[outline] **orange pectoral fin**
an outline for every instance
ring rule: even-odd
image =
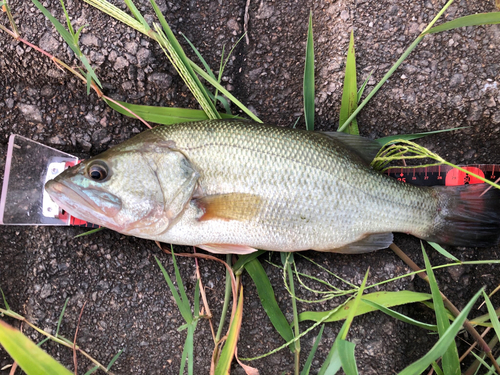
[[[258,250],[248,246],[243,245],[223,244],[204,244],[202,245],[197,245],[195,246],[202,249],[212,253],[221,254],[236,254],[240,255],[249,254]]]
[[[240,193],[230,193],[228,194],[212,195],[196,199],[196,203],[205,213],[197,220],[204,221],[215,219],[230,220],[236,220],[240,221],[249,220],[256,216],[259,212],[262,206],[262,198],[254,194]]]

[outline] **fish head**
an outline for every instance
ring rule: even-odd
[[[66,170],[54,179],[47,182],[45,188],[52,200],[74,217],[130,235],[151,238],[166,231],[184,209],[194,192],[198,175],[184,155],[176,149],[172,143],[162,142],[138,142],[118,146]]]

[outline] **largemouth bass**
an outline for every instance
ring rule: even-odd
[[[376,143],[360,137],[336,133],[318,133],[233,120],[208,120],[199,122],[162,126],[148,130],[109,150],[67,170],[46,184],[46,189],[52,199],[71,215],[125,234],[174,244],[195,246],[212,252],[245,254],[256,250],[291,251],[311,250],[351,253],[367,252],[388,247],[393,239],[392,232],[408,233],[422,239],[458,246],[489,246],[498,243],[500,235],[500,191],[491,188],[484,196],[485,184],[454,188],[446,187],[419,187],[399,182],[370,168],[369,162],[378,149]]]

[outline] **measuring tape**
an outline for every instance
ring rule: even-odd
[[[445,186],[455,186],[482,183],[483,181],[460,170],[446,165],[436,166],[416,168],[407,168],[395,167],[388,169],[385,173],[394,178],[400,181],[410,183],[419,186],[434,186],[438,185]],[[500,165],[490,164],[480,164],[476,165],[460,166],[460,167],[470,172],[480,176],[490,181],[495,182],[500,176]]]

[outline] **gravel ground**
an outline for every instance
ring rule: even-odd
[[[184,323],[153,257],[157,255],[170,273],[174,272],[170,258],[159,251],[155,244],[106,230],[91,236],[74,239],[84,229],[44,227],[0,227],[0,284],[12,308],[46,331],[54,332],[65,299],[70,298],[60,333],[72,339],[84,303],[77,343],[103,364],[121,349],[126,350],[112,368],[116,374],[178,374],[185,333],[176,329]],[[316,55],[317,129],[333,130],[337,127],[346,52],[350,29],[355,33],[359,83],[373,71],[367,87],[368,93],[442,6],[443,1],[291,0],[274,1],[252,0],[249,7],[248,44],[243,41],[236,48],[223,75],[223,84],[266,122],[290,127],[302,113],[302,77],[308,14],[313,11]],[[500,129],[500,25],[464,28],[427,37],[358,117],[361,134],[371,137],[468,126],[462,131],[425,138],[421,143],[454,163],[500,163],[499,139]],[[0,170],[3,174],[8,136],[14,132],[81,157],[92,156],[144,130],[142,124],[112,112],[93,92],[87,97],[84,85],[37,52],[2,32],[0,36]],[[89,57],[108,95],[131,103],[197,108],[196,103],[160,49],[145,36],[127,28],[79,0],[66,2],[74,27],[85,26],[80,40],[83,52]],[[378,313],[372,313],[356,318],[347,339],[356,343],[356,356],[361,374],[394,374],[423,355],[436,342],[436,336]],[[246,1],[240,0],[158,1],[175,34],[183,33],[195,44],[212,67],[218,66],[223,44],[228,49],[242,36]],[[408,272],[408,268],[388,249],[369,254],[353,256],[307,252],[307,256],[348,281],[359,284],[369,266],[371,283]],[[244,274],[245,302],[239,353],[241,357],[257,356],[284,344],[266,316],[251,280]],[[452,267],[436,273],[443,292],[461,309],[482,285],[491,292],[500,282],[498,265]],[[75,66],[74,56],[43,15],[28,0],[9,2],[22,37]],[[209,303],[218,323],[224,296],[224,270],[217,262],[199,261]],[[195,336],[195,374],[208,373],[213,344],[208,322],[200,321]],[[287,349],[252,363],[263,374],[293,373],[293,357]],[[261,257],[287,319],[292,317],[291,301],[283,285],[282,273],[264,260],[280,263],[278,254]],[[479,12],[494,11],[493,1],[461,0],[452,5],[443,16],[445,20]],[[319,369],[341,325],[328,323],[312,368]],[[449,249],[462,260],[499,259],[499,247],[490,249]],[[378,288],[382,290],[408,290],[429,291],[421,280],[406,278]],[[180,257],[179,262],[188,295],[195,293],[194,261]],[[418,239],[396,234],[396,243],[423,265]],[[72,351],[48,342],[44,348],[72,369]],[[432,323],[432,315],[421,305],[408,305],[397,310]],[[298,256],[298,267],[302,272],[326,278],[332,277]],[[300,311],[333,309],[340,301],[335,300],[316,305],[299,304]],[[302,339],[303,363],[318,331],[314,330]],[[43,5],[63,21],[59,0],[43,0]],[[140,0],[137,5],[148,21],[155,19],[148,1]],[[0,368],[12,362],[0,348]],[[430,251],[432,264],[446,263],[442,257]],[[79,358],[80,374],[90,367],[89,361]],[[458,348],[462,353],[471,339],[464,335]],[[25,330],[36,341],[41,335]],[[8,25],[7,17],[2,13],[0,23]],[[177,252],[192,251],[181,247],[174,247]],[[307,322],[300,325],[302,331],[311,325]],[[233,374],[244,374],[236,365]],[[301,116],[297,127],[305,127]],[[474,314],[485,314],[484,306]]]

